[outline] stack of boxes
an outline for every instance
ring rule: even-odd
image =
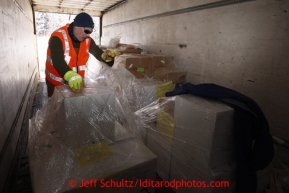
[[[174,110],[175,126],[174,139],[172,149],[171,171],[170,176],[171,179],[192,179],[209,182],[212,181],[229,181],[233,185],[235,166],[235,149],[233,123],[233,109],[224,104],[219,101],[201,98],[189,95],[176,97]],[[228,187],[224,189],[220,188],[209,188],[200,189],[199,192],[226,192]],[[189,189],[181,189],[177,192],[189,192]]]
[[[30,161],[34,192],[78,192],[84,180],[98,179],[119,181],[123,179],[135,181],[139,179],[154,179],[156,171],[163,180],[186,180],[207,181],[226,181],[233,182],[235,173],[235,150],[233,136],[233,109],[215,100],[200,98],[189,95],[185,95],[168,98],[162,98],[166,92],[172,91],[175,84],[181,84],[185,82],[187,73],[176,68],[171,56],[144,54],[124,54],[116,57],[111,73],[110,69],[102,65],[89,66],[88,83],[94,88],[86,88],[80,93],[73,93],[67,86],[57,87],[48,107],[44,108],[35,119],[31,126],[30,147]],[[122,98],[123,92],[128,101],[128,106],[138,119],[144,120],[144,116],[151,117],[151,121],[146,121],[146,125],[139,125],[138,129],[141,133],[141,143],[132,132],[121,126],[116,120],[120,120],[116,112],[127,107],[119,107],[118,105],[126,100]],[[223,193],[228,189],[216,188],[184,188],[174,190],[178,192]],[[93,190],[101,192],[141,192],[141,187],[125,189],[110,189],[102,188],[94,185]],[[99,87],[99,76],[108,76],[111,82],[106,86],[116,88],[114,92],[106,87]],[[75,186],[71,188],[70,183],[72,179],[75,180]],[[150,187],[147,192],[155,192]]]
[[[165,82],[172,81],[173,84],[181,84],[186,82],[186,80],[187,72],[185,71],[179,70],[179,69],[175,67],[174,63],[173,58],[172,56],[158,55],[152,55],[150,56],[152,59],[152,63],[153,79]]]
[[[141,125],[140,130],[142,134],[142,140],[146,145],[158,158],[157,172],[160,177],[165,180],[183,179],[188,180],[196,180],[209,182],[213,180],[225,180],[230,182],[234,182],[235,168],[235,150],[233,136],[233,109],[215,100],[210,100],[192,96],[176,96],[175,100],[159,99],[160,104],[146,106],[160,97],[152,97],[151,93],[156,93],[156,84],[145,92],[135,94],[132,98],[136,99],[138,96],[148,103],[141,103],[139,99],[133,102],[139,104],[132,111],[145,111],[145,113],[156,111],[154,116],[150,116],[154,119],[150,124],[153,126],[145,125]],[[146,88],[144,83],[147,79],[156,81],[165,82],[171,81],[174,84],[180,84],[186,82],[186,72],[178,69],[174,66],[173,57],[167,56],[148,54],[142,55],[131,54],[118,56],[113,67],[115,69],[122,69],[123,77],[130,79],[135,78],[139,82],[138,86],[141,88]],[[202,188],[204,189],[194,190],[196,192],[224,192],[228,189],[216,189]],[[191,189],[182,188],[175,191],[178,192],[191,192]],[[137,116],[141,114],[135,112]],[[170,91],[166,90],[163,94]],[[147,98],[142,96],[148,96]]]
[[[155,109],[158,118],[155,124],[147,131],[146,144],[151,151],[157,155],[158,159],[157,172],[160,177],[166,180],[188,180],[205,181],[209,184],[210,181],[227,181],[233,185],[235,172],[235,150],[233,136],[233,109],[222,103],[215,100],[201,98],[190,95],[182,95],[166,99],[159,100],[159,103],[154,106],[150,106],[151,110]],[[229,188],[196,188],[193,192],[222,192],[226,192]],[[142,111],[149,112],[148,109],[143,108],[135,113],[141,120]],[[180,188],[175,192],[192,192],[190,188]]]
[[[119,76],[121,88],[126,95],[128,100],[131,111],[134,112],[157,100],[159,98],[164,97],[166,92],[171,92],[176,84],[183,84],[186,80],[186,71],[181,71],[175,67],[174,60],[172,56],[165,55],[145,54],[123,54],[116,57],[112,69],[117,72],[115,73]],[[140,134],[141,140],[145,143],[147,132],[147,130],[141,129]]]
[[[181,71],[175,67],[174,62],[172,56],[163,55],[145,54],[124,54],[116,57],[112,69],[117,72],[118,75],[121,82],[121,86],[128,98],[132,111],[134,112],[139,109],[161,97],[164,97],[166,92],[169,92],[173,90],[175,84],[180,84],[186,82],[186,71]]]
[[[148,123],[149,127],[143,130],[147,130],[147,134],[145,144],[153,153],[157,155],[158,159],[157,172],[160,177],[165,180],[170,180],[170,171],[172,152],[173,137],[175,129],[175,125],[174,112],[175,101],[170,98],[166,99],[162,99],[157,100],[160,102],[148,108],[153,109],[157,112],[150,111],[156,114],[151,117],[156,117],[155,119]],[[142,120],[142,114],[137,112],[136,111],[136,115]]]
[[[73,93],[68,86],[55,87],[56,88],[53,96],[46,107],[39,112],[32,122],[30,126],[29,152],[31,173],[32,177],[34,192],[68,192],[87,191],[110,192],[140,192],[142,188],[138,185],[134,188],[124,188],[122,187],[110,188],[106,186],[101,187],[100,180],[106,181],[108,180],[119,182],[122,180],[129,180],[135,182],[140,179],[155,179],[156,169],[156,156],[145,146],[129,131],[116,122],[117,118],[117,114],[115,114],[115,97],[114,92],[104,87],[86,88],[80,93]],[[91,184],[83,188],[81,187],[84,181],[96,180],[95,179],[99,180],[97,184]],[[49,120],[45,125],[43,120]],[[151,188],[150,192],[155,192]]]
[[[115,97],[114,92],[109,89],[104,87],[92,88],[86,88],[80,93],[73,93],[68,86],[62,86],[60,87],[56,87],[56,92],[54,97],[63,98],[60,107],[57,112],[59,123],[59,130],[62,134],[65,139],[65,142],[68,147],[80,147],[84,145],[110,138],[114,136],[114,120],[116,120],[116,115],[114,111],[115,107]]]

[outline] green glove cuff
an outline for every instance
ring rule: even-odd
[[[77,73],[76,72],[71,70],[72,71],[69,71],[64,75],[64,79],[69,82],[68,83],[69,87],[74,91],[78,91],[82,89],[83,85],[83,80],[81,76]]]
[[[118,52],[116,50],[112,49],[108,49],[111,53],[116,54]]]
[[[72,70],[71,70],[67,72],[66,72],[64,76],[64,78],[68,83],[70,79],[74,76],[80,75],[78,73]]]

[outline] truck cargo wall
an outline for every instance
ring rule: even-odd
[[[34,33],[33,16],[33,12],[30,4],[28,0],[2,0],[0,3],[0,54],[0,114],[0,186],[0,193],[2,189],[12,160],[14,156],[25,111],[29,97],[33,88],[35,87],[35,81],[38,75],[36,35]]]
[[[218,1],[213,0],[201,1],[182,0],[178,1],[168,0],[129,0],[116,8],[104,14],[103,21],[102,44],[107,46],[111,38],[121,35],[120,43],[139,43],[144,45],[149,53],[167,54],[174,56],[176,64],[188,72],[188,81],[194,84],[205,83],[215,83],[238,91],[254,99],[262,108],[269,122],[271,129],[271,133],[289,141],[289,83],[289,12],[289,1],[273,0],[257,0],[212,8],[204,6],[201,10],[197,6]]]

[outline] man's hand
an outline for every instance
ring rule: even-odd
[[[73,92],[79,92],[83,89],[84,85],[82,77],[77,73],[75,71],[71,70],[65,73],[67,74],[64,75],[64,79],[68,82],[69,86]]]
[[[106,62],[109,62],[113,60],[115,56],[117,56],[121,54],[121,53],[117,51],[112,49],[107,49],[109,50],[104,51],[102,55],[101,54],[102,59]]]

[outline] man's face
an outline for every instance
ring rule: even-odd
[[[85,39],[89,37],[93,30],[92,28],[84,27],[82,27],[74,26],[73,31],[74,36],[81,42],[85,40]]]

